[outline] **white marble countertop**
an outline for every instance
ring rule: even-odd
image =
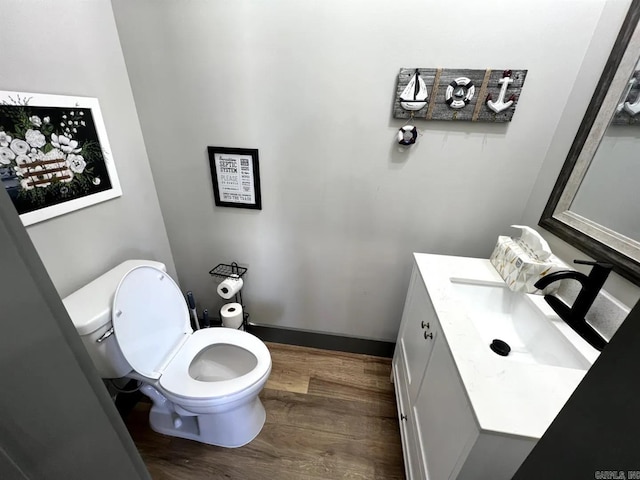
[[[477,333],[465,310],[451,290],[450,278],[462,278],[481,283],[505,283],[487,259],[480,259],[415,253],[414,257],[437,314],[440,324],[481,430],[533,438],[537,439],[541,437],[585,375],[587,371],[538,364],[520,363],[494,354]],[[553,323],[591,363],[597,358],[598,352],[591,347],[558,318],[541,296],[532,296],[535,303],[544,313],[554,318]]]

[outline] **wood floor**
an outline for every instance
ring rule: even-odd
[[[257,438],[248,445],[237,449],[227,449],[162,435],[149,430],[147,417],[150,404],[141,401],[126,419],[127,426],[154,480],[236,479],[241,480],[282,480],[355,479],[382,480],[405,479],[393,386],[390,382],[391,359],[268,343],[273,363],[272,372],[261,397],[267,413],[265,426]]]

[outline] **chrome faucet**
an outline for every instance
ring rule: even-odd
[[[563,301],[552,295],[544,295],[545,300],[566,323],[593,347],[601,352],[607,342],[598,332],[586,322],[585,317],[605,282],[613,266],[607,263],[581,260],[574,260],[574,263],[594,266],[588,276],[580,272],[569,270],[557,271],[543,277],[533,285],[537,288],[542,290],[554,282],[564,279],[573,279],[579,281],[582,287],[571,308]]]

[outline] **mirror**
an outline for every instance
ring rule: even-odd
[[[640,176],[640,71],[639,60],[640,48],[640,28],[636,28],[640,17],[640,2],[633,2],[626,17],[583,120],[540,220],[539,225],[598,260],[612,262],[615,271],[635,283],[640,285],[640,204],[637,200]]]

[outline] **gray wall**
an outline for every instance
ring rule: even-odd
[[[215,310],[220,304],[206,271],[219,262],[237,260],[250,266],[245,295],[254,322],[386,340],[395,339],[409,276],[412,251],[488,257],[498,235],[519,220],[564,106],[566,86],[573,84],[605,0],[585,2],[547,0],[506,5],[501,1],[462,0],[453,7],[447,2],[408,0],[400,4],[391,0],[301,2],[294,0],[214,2],[201,0],[140,1],[113,0],[115,17],[181,285],[194,291],[201,305]],[[410,67],[525,68],[530,70],[512,124],[506,125],[418,122],[424,135],[410,153],[397,153],[393,136],[403,123],[389,118],[399,67]],[[206,145],[259,148],[264,208],[261,212],[214,207]]]
[[[579,72],[579,81],[574,84],[552,140],[522,216],[522,223],[533,226],[537,224],[574,139],[610,52],[629,5],[630,1],[608,1],[598,24]],[[605,285],[606,290],[628,306],[633,306],[640,297],[640,288],[617,274],[611,274]],[[538,230],[545,237],[554,253],[567,262],[577,258],[588,258],[585,254],[538,226]],[[588,272],[590,268],[573,265],[576,269]]]
[[[65,296],[127,258],[145,258],[165,262],[172,274],[175,269],[153,181],[109,0],[91,0],[85,1],[59,0],[49,2],[36,0],[0,0],[0,90],[4,90],[97,97],[100,102],[106,128],[123,191],[121,197],[28,227],[28,231],[60,295]]]

